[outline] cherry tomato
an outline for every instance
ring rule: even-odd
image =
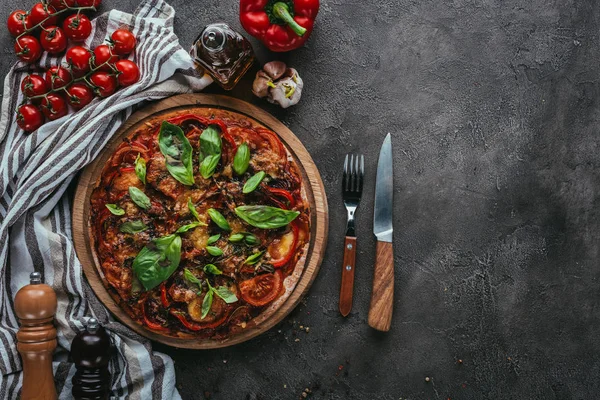
[[[40,44],[38,40],[34,37],[30,35],[26,35],[18,38],[15,43],[14,48],[15,52],[19,58],[23,61],[27,63],[32,63],[36,61],[40,58],[42,53],[42,49]]]
[[[134,48],[136,44],[136,39],[132,32],[126,29],[118,29],[112,33],[111,37],[111,41],[113,45],[113,53],[119,55],[126,55],[130,53]]]
[[[117,87],[117,80],[115,76],[104,71],[94,72],[90,78],[90,82],[95,86],[94,91],[98,96],[103,97],[107,97],[111,95],[116,91]]]
[[[80,46],[73,46],[67,50],[66,59],[72,69],[74,76],[78,77],[83,75],[90,70],[90,61],[92,54],[90,50],[84,47]]]
[[[71,72],[66,68],[60,65],[51,67],[47,70],[45,75],[45,79],[47,86],[51,89],[57,89],[65,86],[72,81],[72,77]]]
[[[48,53],[52,54],[56,54],[60,53],[66,49],[67,43],[67,38],[65,34],[61,28],[55,26],[51,26],[42,31],[40,35],[40,42],[42,46]]]
[[[83,83],[76,83],[67,88],[67,101],[75,110],[79,110],[84,107],[88,104],[93,100],[94,94],[90,87]]]
[[[271,263],[275,268],[279,268],[287,264],[292,258],[294,254],[298,243],[299,229],[296,223],[292,222],[290,231],[284,235],[278,240],[274,242],[268,247],[268,251],[271,257]]]
[[[139,80],[140,76],[140,72],[137,64],[129,60],[125,59],[116,61],[115,66],[119,73],[117,76],[119,84],[123,86],[127,86],[131,85],[135,83]]]
[[[75,42],[82,42],[91,35],[92,25],[89,19],[86,15],[80,14],[75,14],[66,18],[63,23],[63,28],[66,34],[69,39]]]
[[[30,11],[28,17],[31,28],[37,25],[43,21],[45,21],[41,26],[46,27],[56,25],[57,20],[56,16],[52,17],[52,14],[56,13],[56,9],[52,6],[39,2],[34,5]]]
[[[26,104],[19,107],[17,113],[17,123],[20,128],[26,132],[31,132],[39,128],[44,122],[44,117],[41,111],[35,106],[31,104]]]
[[[257,276],[251,279],[246,280],[239,283],[240,296],[249,304],[256,307],[261,307],[266,305],[276,299],[282,287],[282,274],[278,269],[275,273],[263,274]]]
[[[104,44],[97,46],[94,50],[94,57],[95,55],[94,64],[95,67],[100,67],[99,70],[108,72],[112,71],[110,64],[113,64],[120,59],[118,56],[113,54],[110,46]]]
[[[15,36],[15,37],[23,33],[30,25],[29,19],[26,11],[22,10],[14,10],[9,16],[7,22],[7,26],[9,31],[11,35]]]
[[[77,4],[81,7],[97,7],[101,4],[102,0],[77,0]]]
[[[25,96],[30,97],[42,95],[48,92],[48,86],[46,82],[42,76],[35,74],[29,74],[22,80],[21,85],[21,90]]]
[[[77,4],[75,0],[50,0],[49,3],[52,6],[58,11],[64,9],[68,7],[76,7]]]
[[[48,120],[52,121],[62,117],[66,115],[68,111],[67,104],[63,96],[55,93],[50,93],[42,100],[41,105],[42,111]]]

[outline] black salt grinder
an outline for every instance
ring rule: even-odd
[[[105,329],[100,325],[96,319],[90,317],[85,330],[77,334],[72,343],[70,355],[77,369],[75,374],[72,379],[72,394],[74,399],[81,400],[104,400],[108,399],[110,388],[110,376],[108,368],[108,364],[111,356],[111,340]]]

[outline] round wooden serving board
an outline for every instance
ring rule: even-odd
[[[76,251],[90,285],[97,296],[110,311],[122,322],[138,333],[153,340],[176,347],[198,349],[208,349],[228,346],[248,340],[268,330],[278,323],[294,309],[308,290],[317,275],[325,250],[328,232],[328,206],[323,184],[317,168],[309,154],[298,138],[284,125],[274,117],[261,109],[243,101],[226,96],[207,94],[186,94],[171,97],[149,106],[133,114],[123,125],[111,140],[96,160],[86,167],[81,174],[76,190],[73,207],[73,234]],[[292,292],[278,309],[267,318],[226,340],[202,339],[183,339],[165,336],[149,331],[132,319],[115,301],[105,286],[103,273],[96,261],[92,247],[89,218],[90,196],[105,163],[125,137],[150,117],[188,107],[199,107],[218,108],[242,114],[253,119],[278,134],[297,163],[302,174],[306,196],[311,208],[311,230],[310,241],[305,256],[298,262],[305,262],[300,278]]]

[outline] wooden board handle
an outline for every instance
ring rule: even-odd
[[[393,247],[392,243],[377,241],[376,258],[374,268],[374,273],[373,286],[368,319],[369,325],[373,328],[382,331],[389,331],[391,323],[393,308],[394,286],[394,266]]]
[[[342,273],[339,306],[340,313],[345,317],[349,314],[352,308],[354,279],[356,248],[356,238],[347,236],[345,238],[344,251],[344,255],[342,267]]]

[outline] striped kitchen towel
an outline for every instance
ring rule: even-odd
[[[165,355],[152,351],[151,343],[115,320],[97,299],[84,278],[81,265],[73,248],[70,211],[72,190],[68,190],[78,172],[95,158],[124,121],[145,102],[181,93],[200,90],[212,82],[208,76],[197,76],[188,52],[181,47],[173,30],[174,9],[162,0],[144,0],[133,15],[113,10],[94,19],[94,30],[85,44],[92,48],[100,44],[117,28],[126,26],[134,32],[138,41],[135,52],[130,57],[139,65],[142,75],[138,83],[120,90],[108,98],[95,100],[82,110],[46,124],[32,134],[24,134],[15,123],[15,110],[22,101],[19,86],[24,76],[33,69],[44,69],[62,60],[44,56],[34,67],[20,63],[15,65],[5,79],[0,124],[0,300],[0,399],[19,398],[22,379],[20,358],[16,348],[17,321],[14,312],[14,296],[21,287],[29,283],[29,273],[40,271],[45,282],[53,287],[58,296],[58,309],[55,322],[58,332],[58,346],[53,363],[56,386],[60,398],[71,398],[71,380],[76,368],[67,360],[71,341],[90,316],[97,318],[110,332],[118,353],[110,363],[112,396],[136,399],[178,399],[172,360]]]

